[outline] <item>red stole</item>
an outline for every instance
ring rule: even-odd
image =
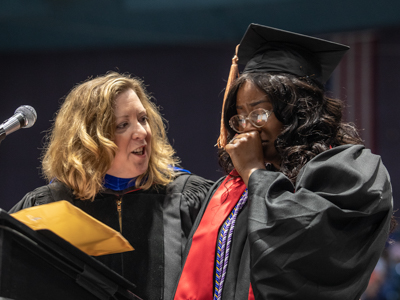
[[[248,300],[255,300],[255,298],[251,283],[250,284],[249,291]]]
[[[223,182],[214,194],[207,207],[200,223],[192,239],[192,244],[181,275],[174,299],[209,300],[213,300],[214,282],[214,274],[216,251],[216,247],[219,230],[237,203],[244,191],[246,187],[240,177],[233,177],[229,175]],[[236,170],[231,173],[237,175]]]

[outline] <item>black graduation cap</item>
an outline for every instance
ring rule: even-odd
[[[317,38],[270,27],[252,23],[248,27],[246,32],[236,50],[236,54],[232,59],[232,64],[225,91],[221,119],[220,135],[217,142],[218,147],[223,148],[227,143],[227,131],[224,121],[226,99],[234,79],[239,75],[237,63],[246,65],[242,73],[263,72],[280,72],[293,74],[300,77],[309,77],[325,84],[345,53],[349,50],[348,46]]]
[[[237,54],[239,64],[247,64],[242,73],[251,72],[283,72],[293,74],[301,77],[308,76],[317,80],[323,84],[325,84],[345,53],[349,48],[348,46],[317,38],[274,28],[256,24],[250,24],[240,43]]]

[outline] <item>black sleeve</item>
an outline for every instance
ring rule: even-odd
[[[210,180],[208,180],[196,175],[190,175],[186,183],[182,193],[183,199],[185,205],[188,209],[190,218],[192,225],[196,218],[202,206],[206,199],[207,194],[214,182]]]
[[[28,193],[8,212],[13,213],[23,209],[48,203],[63,200],[69,201],[73,204],[74,197],[71,188],[70,190],[67,186],[60,182],[56,181],[52,183],[44,186],[39,187],[32,191]]]
[[[49,199],[52,199],[50,190],[48,186],[42,186],[32,191],[27,193],[15,206],[10,209],[9,214],[14,213],[23,209],[50,202]]]
[[[248,231],[251,253],[251,282],[256,299],[322,299],[326,300],[359,299],[366,287],[370,276],[383,250],[388,236],[390,220],[392,213],[392,193],[388,174],[379,157],[360,146],[340,147],[324,152],[309,162],[299,175],[295,186],[281,173],[262,170],[255,171],[251,176],[249,182],[249,216]]]

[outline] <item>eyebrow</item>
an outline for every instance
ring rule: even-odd
[[[123,114],[125,115],[116,116],[115,115],[116,119],[124,118],[128,118],[131,116],[128,114]],[[147,114],[147,110],[145,109],[141,111],[138,113],[139,116]]]
[[[251,106],[249,107],[254,107],[262,103],[267,102],[271,102],[267,99],[262,99],[260,100],[256,100],[248,104],[249,105]],[[236,106],[236,109],[243,109],[243,106]]]
[[[116,118],[117,119],[129,117],[129,115],[122,115],[118,116],[115,116]]]

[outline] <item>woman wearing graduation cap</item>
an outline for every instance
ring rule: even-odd
[[[43,173],[51,183],[29,193],[9,211],[14,212],[29,207],[61,200],[66,200],[122,234],[136,250],[123,253],[112,254],[96,257],[100,261],[136,285],[135,294],[144,299],[167,299],[171,297],[175,283],[182,266],[182,255],[190,230],[209,189],[212,182],[177,167],[178,159],[166,136],[163,120],[157,108],[150,100],[141,81],[128,75],[111,72],[106,75],[91,79],[75,86],[67,96],[57,115],[46,146],[42,164]]]
[[[230,79],[235,78],[236,61],[246,65],[241,75],[228,85],[222,111],[221,134],[218,141],[220,164],[229,175],[219,181],[219,186],[203,211],[189,240],[186,260],[175,294],[175,299],[341,299],[359,299],[382,252],[391,226],[392,210],[392,197],[389,176],[379,157],[365,149],[355,127],[342,121],[342,102],[324,95],[324,84],[349,47],[327,41],[255,24],[251,24],[243,37],[233,61]]]

